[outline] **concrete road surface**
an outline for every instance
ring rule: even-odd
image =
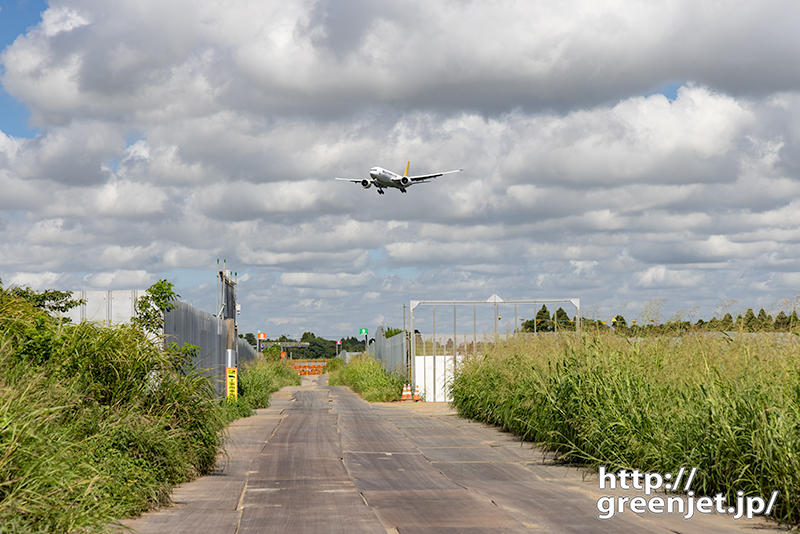
[[[661,506],[634,514],[626,503],[643,491],[599,490],[597,477],[576,468],[556,464],[550,455],[490,426],[458,418],[447,405],[428,403],[367,403],[347,388],[327,386],[327,377],[304,377],[302,386],[285,388],[274,395],[272,406],[231,425],[227,458],[222,458],[215,474],[178,487],[172,496],[176,506],[122,522],[138,533],[244,534],[267,533],[535,533],[711,533],[750,532],[780,529],[761,518],[733,520],[730,515],[698,514],[686,520],[680,512],[666,513]],[[598,502],[615,504],[613,518],[599,519]],[[616,513],[617,497],[623,497],[623,513]],[[646,498],[666,496],[662,491]]]

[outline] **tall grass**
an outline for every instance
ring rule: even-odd
[[[401,373],[387,373],[379,361],[365,356],[357,356],[349,361],[344,367],[337,370],[333,367],[326,366],[326,370],[329,374],[328,384],[333,385],[347,385],[369,402],[384,402],[400,400],[402,393],[403,386],[407,381],[405,376]]]
[[[301,377],[292,367],[290,363],[274,358],[263,357],[243,365],[240,371],[239,384],[239,395],[247,401],[253,409],[268,408],[271,394],[288,385],[301,385]]]
[[[214,398],[210,381],[193,370],[186,355],[176,351],[164,351],[140,331],[129,326],[103,328],[92,323],[64,324],[5,291],[0,290],[0,533],[100,531],[114,519],[134,514],[167,502],[172,486],[213,469],[222,444],[223,412]]]
[[[460,415],[496,424],[563,454],[563,458],[613,469],[623,468],[674,474],[681,467],[698,467],[693,489],[699,494],[726,493],[730,503],[740,489],[747,495],[769,496],[775,490],[781,492],[773,516],[792,524],[800,521],[800,345],[795,335],[750,335],[731,336],[701,335],[673,338],[648,338],[632,341],[612,335],[589,338],[545,336],[500,346],[485,355],[468,359],[461,364],[452,385],[453,403]]]

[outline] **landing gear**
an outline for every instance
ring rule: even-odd
[[[382,188],[378,188],[377,190],[378,194],[382,195],[385,194]]]
[[[400,190],[402,193],[406,193],[407,192],[405,188],[400,188]]]

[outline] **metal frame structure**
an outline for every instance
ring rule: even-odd
[[[432,393],[434,400],[436,396],[436,306],[453,306],[453,368],[455,369],[457,354],[457,324],[456,310],[459,305],[473,305],[473,327],[474,343],[477,347],[477,305],[494,304],[494,331],[495,341],[498,337],[499,305],[514,305],[515,315],[515,332],[518,325],[517,304],[533,304],[535,309],[537,304],[560,303],[570,303],[576,307],[576,331],[580,336],[581,326],[581,311],[579,298],[543,298],[516,300],[503,300],[495,294],[486,300],[430,300],[410,301],[410,368],[411,378],[416,386],[420,384],[417,377],[416,360],[415,309],[421,305],[429,305],[433,307],[433,372],[434,376]],[[557,321],[554,321],[555,329],[554,334],[558,334]]]

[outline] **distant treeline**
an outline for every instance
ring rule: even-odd
[[[612,330],[623,335],[648,335],[671,334],[682,331],[703,332],[795,332],[800,331],[800,319],[794,309],[788,315],[782,310],[774,317],[761,308],[757,314],[750,308],[744,315],[738,314],[735,319],[730,313],[726,313],[722,318],[714,317],[707,321],[699,318],[696,322],[680,320],[670,320],[663,323],[648,321],[643,324],[635,320],[629,321],[622,315],[618,315],[611,320],[611,324],[597,319],[581,318],[582,330],[608,331]],[[523,321],[521,332],[546,332],[575,330],[575,317],[570,318],[561,307],[551,316],[545,305],[541,307],[534,319]]]
[[[305,350],[305,357],[312,359],[327,359],[336,357],[337,353],[336,344],[336,340],[329,340],[316,336],[311,332],[304,332],[299,342],[309,343],[309,345]],[[349,337],[340,339],[341,343],[339,351],[356,352],[364,352],[364,338]],[[299,341],[283,335],[276,339],[267,339],[267,343],[285,342],[291,343]],[[254,334],[250,333],[246,333],[241,337],[248,341],[253,347],[257,346],[257,340]]]

